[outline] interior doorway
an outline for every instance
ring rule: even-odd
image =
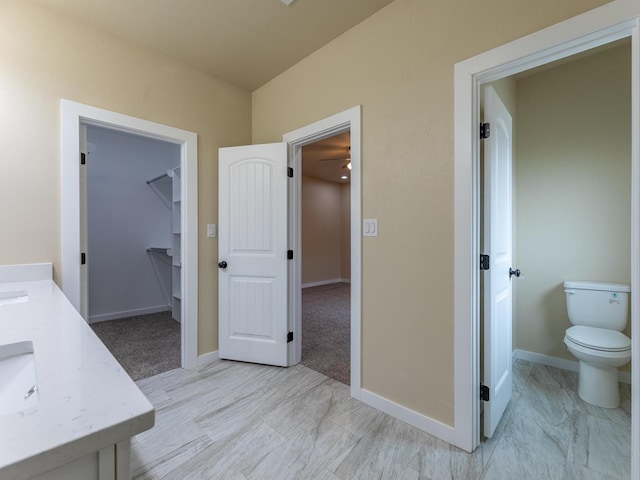
[[[83,167],[86,171],[86,198],[83,208],[87,212],[85,253],[87,274],[86,318],[95,332],[134,381],[180,367],[181,330],[180,323],[182,290],[181,283],[181,261],[180,206],[182,198],[180,187],[180,146],[172,143],[88,124],[87,129],[87,150]]]
[[[302,243],[302,176],[294,173],[302,171],[302,147],[339,134],[350,132],[350,216],[350,306],[350,395],[360,401],[363,396],[361,381],[361,283],[362,279],[361,260],[362,247],[361,242],[362,225],[361,200],[361,107],[357,106],[288,133],[282,137],[288,148],[288,164],[293,177],[288,189],[289,223],[288,221],[289,244],[294,250],[293,260],[289,262],[288,281],[289,327],[293,334],[293,340],[289,344],[288,357],[290,366],[301,362],[302,348],[301,336],[294,333],[302,331],[302,262],[295,256],[295,251],[300,251]]]
[[[174,144],[178,146],[180,155],[180,177],[181,199],[179,208],[181,217],[180,234],[180,254],[181,262],[180,281],[182,297],[180,307],[181,315],[181,368],[195,368],[198,363],[197,347],[198,317],[198,267],[197,212],[198,195],[197,180],[197,137],[195,133],[63,99],[61,105],[62,209],[62,288],[65,295],[79,312],[87,311],[85,292],[87,270],[81,261],[84,245],[83,231],[86,220],[85,209],[81,208],[81,174],[82,154],[86,155],[85,146],[81,133],[83,125],[92,125]]]
[[[500,412],[494,425],[489,420],[499,395],[496,378],[481,381],[491,389],[490,400],[482,402],[484,421],[480,421],[481,437],[491,437],[491,443],[501,442],[505,431],[512,442],[539,439],[529,448],[531,457],[574,466],[580,461],[580,445],[574,445],[571,439],[590,435],[584,425],[597,425],[599,441],[612,448],[593,452],[585,469],[609,476],[630,477],[630,390],[628,365],[619,369],[621,405],[616,409],[603,409],[584,402],[577,394],[578,362],[563,346],[564,331],[571,326],[567,319],[563,281],[581,279],[628,284],[630,280],[631,169],[630,72],[631,47],[627,39],[495,82],[483,89],[484,122],[490,122],[491,138],[484,140],[483,204],[500,197],[492,181],[487,181],[488,147],[494,134],[499,135],[499,122],[488,118],[492,100],[485,90],[490,89],[507,103],[517,140],[513,145],[513,174],[508,177],[513,186],[513,214],[502,223],[489,221],[488,208],[484,207],[483,234],[513,238],[514,261],[505,266],[502,275],[494,251],[484,247],[481,252],[491,255],[490,270],[480,274],[486,296],[489,274],[502,276],[513,290],[513,321],[498,330],[508,335],[503,364],[513,370],[513,390],[509,381],[504,415]],[[534,451],[546,442],[541,438],[554,438],[558,444],[570,444],[571,456],[560,449],[546,455],[536,455]],[[484,313],[481,341],[480,374],[486,364],[491,345],[486,328],[488,315]],[[590,134],[588,126],[606,118],[596,138]],[[545,411],[556,413],[554,427],[550,427]],[[487,227],[492,224],[506,231],[497,233]],[[564,423],[557,412],[568,412]],[[517,430],[511,428],[515,421],[524,428]],[[526,420],[536,417],[536,421],[529,425]],[[534,404],[539,406],[534,413],[530,408]],[[513,348],[509,348],[513,330]],[[625,334],[632,336],[628,325]],[[509,267],[515,274],[508,276]]]
[[[301,287],[302,305],[302,364],[345,384],[350,385],[350,293],[351,273],[350,219],[351,215],[350,198],[351,150],[349,130],[302,147],[302,185],[301,189],[302,241],[300,252],[302,267],[302,283]]]
[[[344,240],[349,252],[348,264],[350,279],[349,318],[350,342],[350,390],[353,397],[360,399],[362,395],[360,376],[361,314],[361,289],[360,134],[360,107],[355,107],[284,135],[283,142],[220,148],[218,161],[219,217],[218,269],[219,275],[219,358],[282,366],[294,366],[302,361],[302,186],[303,182],[302,151],[305,146],[342,134],[350,133],[350,147],[340,152],[340,168],[347,165],[346,159],[350,158],[350,190],[345,194],[349,199],[349,212],[340,220],[349,223],[349,233]]]
[[[455,341],[456,375],[455,413],[456,445],[469,451],[475,450],[479,443],[478,414],[479,410],[478,351],[478,318],[479,258],[478,238],[479,230],[478,207],[479,179],[479,140],[475,127],[479,122],[479,90],[482,85],[563,58],[628,37],[632,38],[632,134],[631,161],[632,167],[631,214],[631,283],[632,287],[631,312],[632,344],[638,344],[638,301],[637,288],[639,271],[638,212],[638,162],[639,142],[637,125],[640,108],[638,101],[640,95],[638,41],[638,9],[622,2],[607,8],[599,8],[547,29],[534,36],[519,40],[456,65],[456,119],[455,123],[456,169],[455,181],[456,213],[455,279],[456,327]],[[632,450],[637,448],[639,428],[637,395],[632,395]],[[635,350],[632,354],[633,392],[638,390],[638,356]],[[638,459],[631,458],[631,475],[636,476],[639,469]]]

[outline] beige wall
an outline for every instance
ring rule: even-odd
[[[125,42],[23,1],[0,1],[0,187],[0,202],[5,208],[0,209],[0,264],[53,262],[57,282],[61,280],[60,146],[59,101],[64,98],[191,131],[198,133],[199,161],[199,349],[200,354],[217,349],[217,304],[213,292],[217,291],[217,271],[214,267],[217,256],[217,241],[205,237],[206,223],[217,223],[217,147],[250,143],[251,98],[249,93],[213,78],[172,59]]]
[[[515,321],[517,328],[516,348],[567,359],[576,360],[562,345],[563,334],[569,326],[562,283],[566,279],[630,282],[631,98],[631,49],[627,44],[519,80],[517,84],[518,136],[516,151],[516,221],[517,225],[516,264],[526,275],[525,280],[517,282]]]
[[[442,1],[396,0],[385,8],[253,93],[253,143],[281,140],[283,134],[360,103],[362,107],[362,217],[379,219],[380,236],[363,238],[362,357],[363,388],[449,425],[453,425],[453,139],[453,68],[457,62],[608,2],[604,0],[539,0],[488,0],[480,7],[475,0]]]
[[[321,180],[303,175],[302,185],[302,283],[305,284],[342,279],[342,249],[343,235],[342,212],[342,185]]]

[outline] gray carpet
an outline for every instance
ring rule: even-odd
[[[114,356],[133,380],[145,378],[180,367],[180,353],[181,339],[180,324],[171,317],[171,311],[158,313],[96,323],[89,325]]]
[[[350,284],[343,283],[327,285],[302,289],[302,364],[329,377],[348,385],[350,384]]]

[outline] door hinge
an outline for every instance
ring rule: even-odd
[[[81,265],[85,265],[86,263],[86,253],[82,252],[84,253],[81,253]]]
[[[489,401],[490,397],[490,390],[488,386],[481,384],[480,387],[480,399],[483,401]]]
[[[489,270],[490,268],[490,256],[485,254],[481,254],[480,257],[480,270]]]
[[[490,123],[481,123],[480,126],[480,138],[482,139],[486,139],[490,137]]]
[[[292,260],[294,258],[293,255],[293,250],[288,250],[287,253],[287,258],[288,260]]]
[[[288,332],[287,337],[287,343],[293,342],[293,332]]]
[[[81,165],[85,165],[86,163],[86,154],[84,153],[80,153],[80,163]]]
[[[293,169],[292,167],[288,167],[287,172],[287,176],[291,178],[293,177]]]

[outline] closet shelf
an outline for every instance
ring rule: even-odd
[[[150,247],[146,249],[146,252],[150,254],[163,254],[172,257],[173,253],[173,249],[171,248]]]

